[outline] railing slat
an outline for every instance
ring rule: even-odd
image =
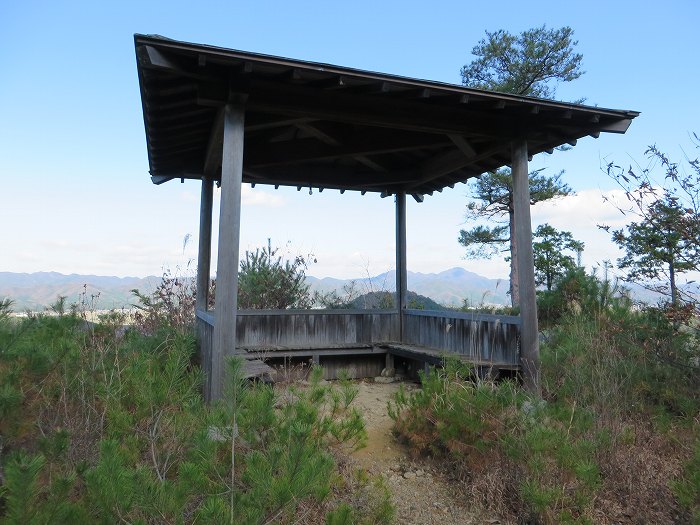
[[[482,362],[519,365],[520,317],[446,311],[406,310],[404,318],[404,340],[400,341],[398,312],[394,310],[251,310],[239,312],[237,316],[236,346],[240,348],[253,348],[257,347],[280,348],[288,347],[329,348],[340,345],[362,345],[389,342],[398,342],[461,355]],[[202,366],[207,377],[214,320],[213,312],[197,311],[197,329],[201,352]]]

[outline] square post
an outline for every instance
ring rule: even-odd
[[[406,306],[407,284],[407,268],[406,245],[406,192],[398,192],[396,195],[396,304],[399,314],[399,327],[400,341],[404,342],[404,317]]]
[[[213,180],[205,177],[202,180],[200,210],[199,239],[198,252],[196,291],[196,311],[206,311],[208,308],[211,259],[212,213],[213,205]]]
[[[514,230],[513,235],[518,249],[517,258],[520,292],[520,315],[521,319],[520,356],[524,387],[531,393],[541,397],[540,376],[539,342],[534,264],[532,241],[532,227],[531,223],[527,144],[526,140],[518,140],[511,143],[514,216]]]
[[[225,373],[225,357],[235,354],[240,231],[241,195],[244,142],[244,123],[245,109],[242,102],[233,102],[226,105],[224,113],[224,125],[222,163],[220,216],[218,246],[215,321],[212,354],[210,389],[208,401],[222,398]]]

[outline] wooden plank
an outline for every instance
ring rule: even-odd
[[[458,147],[467,158],[471,158],[476,156],[476,152],[467,139],[463,136],[454,134],[447,135],[453,143]]]
[[[412,316],[425,317],[438,317],[454,319],[463,319],[471,321],[477,321],[496,322],[504,324],[520,325],[521,321],[520,317],[516,316],[495,315],[476,312],[466,312],[447,310],[428,310],[408,309],[405,314]]]
[[[213,179],[217,177],[220,164],[222,160],[223,144],[224,112],[224,108],[221,108],[216,117],[212,126],[209,137],[206,150],[203,171],[205,176]]]
[[[264,344],[239,343],[236,348],[247,353],[252,353],[269,352],[273,353],[282,352],[306,352],[327,351],[332,353],[336,351],[360,351],[365,352],[373,348],[373,343],[369,342],[365,343],[356,342],[338,343],[328,343],[322,342],[318,344],[303,343],[303,344]],[[326,327],[319,327],[322,329]]]
[[[377,346],[397,356],[424,361],[428,363],[439,365],[443,362],[445,358],[454,355],[443,351],[435,350],[419,346],[399,343],[380,343]],[[492,366],[496,368],[515,370],[519,368],[517,364],[484,360],[463,355],[455,354],[458,359],[480,366]]]
[[[248,379],[253,378],[263,378],[265,377],[269,379],[274,373],[274,371],[271,367],[260,360],[246,360],[243,365],[243,377]]]
[[[200,316],[197,311],[196,320],[196,332],[199,349],[199,355],[200,363],[204,376],[204,393],[206,401],[209,402],[209,394],[211,386],[211,365],[212,361],[211,357],[213,338],[213,323],[210,323],[206,316]]]
[[[621,133],[625,133],[631,124],[632,119],[619,119],[621,120],[612,121],[603,125],[597,126],[597,133],[604,132]]]
[[[200,220],[199,229],[198,252],[196,291],[196,310],[202,310],[206,311],[208,308],[211,258],[212,216],[213,204],[213,179],[202,178],[200,206]]]
[[[151,180],[153,184],[158,185],[168,182],[174,178],[177,178],[173,176],[157,175],[155,176],[151,176]]]
[[[368,345],[375,341],[386,340],[396,340],[398,336],[398,312],[384,313],[358,312],[349,314],[337,313],[343,311],[319,311],[311,310],[288,314],[272,311],[257,314],[240,312],[237,318],[237,346],[244,348],[296,349],[311,348],[326,348],[330,349]]]
[[[407,286],[407,261],[406,238],[406,192],[400,192],[396,194],[396,298],[396,304],[399,311],[399,338],[403,342],[403,332],[404,316],[406,308]]]
[[[282,316],[284,317],[292,315],[320,315],[320,314],[332,316],[343,317],[350,315],[366,315],[391,316],[397,314],[397,309],[303,309],[244,309],[238,311],[239,318],[249,316],[255,317],[263,315],[266,316]]]
[[[387,170],[386,168],[377,162],[365,156],[354,156],[355,159],[362,164],[377,172],[386,172]]]
[[[266,136],[262,140],[257,136],[247,141],[245,155],[246,167],[255,168],[274,166],[283,166],[305,162],[322,161],[412,151],[418,149],[433,149],[449,145],[450,141],[443,136],[398,131],[387,137],[384,133],[370,129],[364,133],[354,135],[342,141],[338,138],[333,139],[333,143],[330,142],[331,137],[327,132],[323,132],[324,139],[319,143],[318,137],[270,142]],[[320,134],[321,130],[315,126],[303,125],[308,129],[316,129]]]
[[[289,126],[294,126],[299,123],[307,122],[311,122],[315,119],[300,117],[296,117],[292,118],[275,115],[274,116],[266,115],[256,115],[255,118],[251,118],[247,123],[245,129],[247,133],[263,131],[271,129],[282,128]]]
[[[519,323],[505,322],[498,316],[485,316],[481,318],[457,312],[436,312],[418,313],[419,311],[412,310],[404,316],[405,337],[404,343],[467,356],[477,359],[510,363],[515,366],[519,363],[518,350]]]
[[[471,109],[467,110],[466,106],[450,107],[437,106],[399,98],[376,97],[343,91],[327,91],[310,89],[306,86],[286,85],[284,91],[280,90],[278,85],[265,80],[253,79],[250,86],[252,95],[249,104],[250,110],[331,121],[425,132],[439,134],[469,134],[500,139],[511,134],[513,129],[513,121],[504,112],[495,115],[491,112]]]
[[[480,161],[488,159],[496,154],[502,149],[499,145],[495,147],[491,147],[469,158],[465,156],[462,150],[451,150],[439,156],[431,158],[420,166],[419,170],[420,176],[416,182],[407,189],[409,191],[431,181],[470,165],[474,165]]]
[[[320,129],[312,123],[308,122],[304,122],[296,124],[296,127],[304,131],[313,137],[328,145],[335,146],[340,146],[340,141],[326,132]]]
[[[225,106],[222,163],[221,197],[219,227],[217,274],[216,318],[212,356],[212,379],[209,399],[221,399],[223,392],[225,357],[235,352],[240,228],[241,194],[244,139],[244,120],[245,110],[242,103],[232,103]]]
[[[262,359],[304,357],[323,356],[321,357],[334,356],[352,356],[375,355],[383,355],[387,351],[378,347],[370,346],[368,347],[350,347],[334,349],[308,348],[309,349],[286,350],[282,349],[274,350],[260,350],[252,348],[248,349],[247,357],[251,358]]]
[[[528,179],[527,142],[522,140],[512,142],[512,166],[515,238],[518,251],[517,261],[519,280],[521,328],[521,341],[520,356],[524,387],[534,395],[541,396],[540,377],[539,342],[533,254],[529,183]]]

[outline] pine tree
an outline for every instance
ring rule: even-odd
[[[558,29],[548,29],[544,26],[530,29],[516,36],[502,30],[490,32],[471,50],[476,59],[462,68],[461,72],[463,84],[470,87],[543,98],[554,98],[557,82],[569,82],[581,76],[583,72],[580,67],[582,55],[574,52],[577,42],[572,39],[573,31],[569,26]],[[519,306],[519,281],[517,273],[517,248],[513,234],[512,180],[509,168],[481,175],[473,189],[474,201],[468,204],[467,218],[502,219],[507,215],[508,223],[494,227],[482,226],[460,231],[459,243],[467,248],[467,256],[472,257],[492,256],[504,243],[509,243],[511,274],[510,294],[513,307]],[[571,189],[560,181],[561,173],[550,178],[536,172],[530,174],[531,204],[572,193]]]
[[[575,240],[570,232],[557,230],[547,223],[539,226],[533,235],[534,240],[533,245],[536,284],[545,285],[547,290],[551,292],[554,282],[568,271],[578,266],[573,257],[564,253],[568,251],[579,255],[584,249],[584,242]]]

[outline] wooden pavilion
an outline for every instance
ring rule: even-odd
[[[538,335],[527,161],[534,155],[603,132],[624,133],[639,112],[607,109],[478,90],[454,85],[171,40],[160,36],[134,35],[151,178],[155,185],[178,179],[201,180],[201,209],[197,285],[197,311],[208,399],[222,396],[224,356],[246,351],[249,358],[274,349],[282,355],[310,355],[317,361],[342,349],[344,354],[421,355],[428,363],[442,351],[455,352],[481,365],[521,367],[526,387],[533,388],[539,369]],[[396,259],[397,309],[388,311],[237,311],[241,182],[323,190],[371,192],[394,197],[396,212]],[[511,166],[514,190],[515,230],[520,276],[520,319],[410,310],[406,309],[406,195],[421,203],[426,196],[505,165]],[[213,183],[221,186],[216,306],[213,313],[206,310],[210,271]]]

